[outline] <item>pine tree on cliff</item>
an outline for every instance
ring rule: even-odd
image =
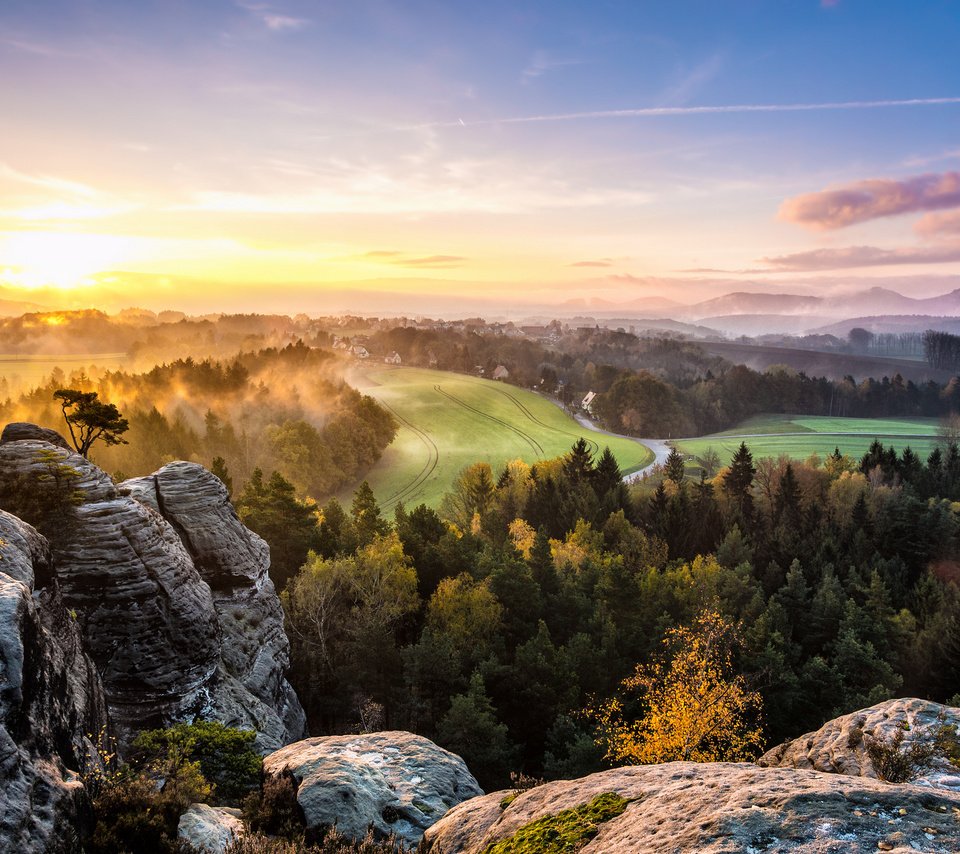
[[[100,401],[98,392],[86,392],[75,389],[60,388],[54,392],[53,397],[58,400],[73,444],[78,453],[86,458],[94,442],[101,441],[108,445],[128,444],[121,436],[130,428],[127,419],[123,418],[115,404]]]

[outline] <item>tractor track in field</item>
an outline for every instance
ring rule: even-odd
[[[411,430],[423,443],[427,449],[428,457],[424,466],[413,481],[381,502],[381,506],[395,505],[405,499],[410,497],[428,480],[435,470],[439,462],[439,451],[437,445],[427,433],[402,416],[390,405],[380,399],[379,404],[384,406],[401,424]]]
[[[513,402],[518,408],[524,416],[537,425],[544,428],[575,439],[581,438],[581,434],[574,433],[543,422],[537,417],[520,401],[510,393],[504,389],[496,389],[499,393],[503,395]],[[591,446],[592,453],[597,454],[600,449],[599,444],[595,441],[583,435],[584,440]]]
[[[514,432],[530,445],[534,452],[541,458],[545,457],[544,449],[536,439],[515,426],[506,421],[479,409],[471,405],[459,398],[443,390],[439,384],[435,384],[433,389],[450,400],[474,413],[492,421]]]

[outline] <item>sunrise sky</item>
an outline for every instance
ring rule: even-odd
[[[0,9],[0,297],[51,304],[288,311],[349,308],[354,291],[389,295],[382,308],[425,308],[424,293],[442,307],[456,297],[533,306],[592,296],[622,302],[660,294],[686,303],[739,288],[815,292],[886,281],[917,297],[960,287],[960,182],[960,3],[859,0],[652,2],[338,0],[3,0]]]

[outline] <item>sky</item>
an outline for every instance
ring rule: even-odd
[[[593,299],[624,303],[658,296],[689,303],[735,290],[828,293],[893,282],[901,292],[926,297],[960,285],[960,2],[941,0],[712,0],[468,3],[415,0],[0,0],[0,298],[79,306],[294,311],[330,308],[530,307]]]

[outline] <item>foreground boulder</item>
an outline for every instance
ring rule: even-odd
[[[76,615],[85,648],[99,669],[121,751],[139,731],[197,718],[219,720],[228,725],[257,730],[259,747],[266,752],[303,735],[304,717],[299,702],[284,677],[289,655],[279,602],[266,574],[270,556],[264,543],[240,524],[218,479],[191,463],[166,468],[153,477],[128,483],[122,491],[95,464],[53,442],[35,438],[22,425],[0,440],[0,506],[35,524],[49,539],[55,573],[66,607]]]
[[[437,854],[469,854],[543,851],[546,841],[571,840],[570,850],[581,850],[586,854],[622,854],[626,852],[719,854],[725,852],[875,852],[879,850],[940,852],[960,850],[960,830],[955,811],[960,810],[960,794],[913,785],[891,786],[880,781],[783,768],[761,768],[752,764],[700,764],[682,762],[608,770],[576,780],[548,783],[520,794],[500,792],[473,799],[454,808],[424,833],[428,851]]]
[[[809,769],[830,773],[877,778],[884,776],[882,768],[878,769],[871,755],[870,744],[880,744],[891,750],[896,741],[900,741],[899,753],[908,753],[917,743],[933,749],[931,755],[907,770],[910,782],[960,791],[960,744],[957,740],[957,730],[960,723],[960,709],[916,698],[904,698],[885,701],[863,710],[829,721],[818,730],[783,744],[769,751],[758,760],[759,765]]]
[[[97,763],[97,750],[88,735],[104,732],[107,724],[106,706],[97,669],[83,650],[77,623],[64,606],[55,583],[49,583],[42,591],[36,588],[37,579],[51,579],[49,550],[43,537],[22,521],[0,510],[0,851],[42,851],[84,829],[89,821],[89,805],[79,774]]]
[[[221,854],[245,834],[245,828],[241,819],[241,810],[222,807],[212,807],[202,803],[192,804],[180,818],[178,825],[178,839],[197,851],[206,854]]]
[[[264,758],[264,773],[269,778],[292,774],[297,787],[297,800],[304,816],[308,833],[313,834],[333,824],[345,836],[362,839],[371,826],[381,837],[393,834],[412,847],[417,845],[425,830],[441,818],[452,806],[484,794],[461,758],[439,747],[428,739],[405,732],[382,732],[369,734],[311,738],[290,745]]]

